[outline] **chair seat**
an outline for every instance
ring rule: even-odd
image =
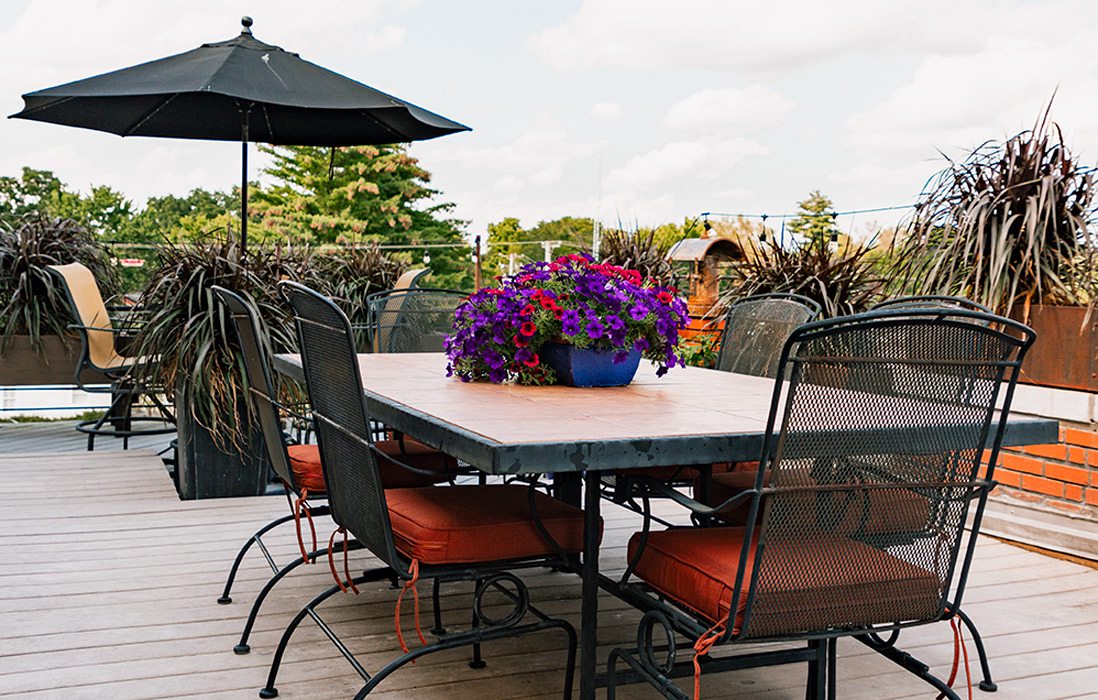
[[[436,472],[434,476],[429,477],[411,472],[390,461],[379,459],[378,466],[382,484],[386,488],[406,488],[427,486],[449,481],[457,470],[457,462],[455,458],[408,437],[403,437],[403,451],[400,440],[386,440],[375,443],[379,450],[416,468]],[[303,445],[292,445],[287,448],[295,481],[300,488],[306,488],[315,495],[326,490],[318,447],[314,444]]]
[[[554,551],[535,526],[530,512],[528,487],[513,485],[481,485],[441,488],[395,489],[385,491],[396,548],[404,555],[429,565],[475,563],[533,558],[555,555]],[[546,530],[565,552],[574,553],[582,551],[583,515],[582,510],[535,491],[537,514]]]
[[[925,615],[918,619],[931,619],[939,614],[940,595],[938,580],[934,574],[861,542],[837,536],[822,534],[800,542],[783,541],[779,549],[770,544],[766,552],[769,570],[782,574],[759,582],[749,636],[772,636],[828,627],[856,627],[911,619],[909,614],[892,612],[919,610]],[[740,527],[715,528],[680,528],[651,533],[634,574],[656,591],[686,607],[712,623],[725,619],[729,613],[738,564],[746,530]],[[736,607],[735,630],[740,628],[747,598],[746,583]],[[629,541],[629,558],[633,559],[641,537],[638,532]],[[750,579],[755,553],[754,542],[748,556],[745,582]]]
[[[853,498],[846,506],[842,522],[835,526],[836,531],[849,534],[880,535],[916,532],[925,529],[929,512],[929,502],[924,496],[906,489],[881,489],[865,492],[865,498]],[[710,481],[708,505],[715,506],[744,491],[754,488],[758,472],[753,469],[719,474],[714,474]],[[732,525],[745,525],[750,505],[750,499],[745,500],[721,511],[721,519]],[[769,486],[769,472],[764,475],[763,486]],[[805,494],[804,498],[816,498],[811,494]],[[809,512],[806,508],[802,513]]]

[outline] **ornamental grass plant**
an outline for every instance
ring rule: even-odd
[[[538,353],[547,343],[566,343],[579,348],[614,352],[614,362],[621,363],[634,350],[657,364],[660,377],[675,365],[685,366],[677,351],[679,332],[689,321],[686,305],[673,288],[658,283],[635,270],[594,262],[590,256],[574,254],[559,257],[551,263],[537,262],[522,267],[515,276],[502,279],[499,286],[482,289],[472,295],[455,310],[454,332],[445,341],[449,373],[465,381],[486,380],[498,384],[509,380],[528,385],[544,385],[556,383],[555,372],[542,361]]]

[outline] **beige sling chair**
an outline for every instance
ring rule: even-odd
[[[114,326],[92,272],[80,263],[64,264],[48,266],[62,280],[76,323],[68,326],[79,333],[83,343],[81,357],[76,369],[75,382],[80,389],[92,393],[111,393],[111,406],[100,418],[82,421],[76,425],[77,430],[88,435],[88,451],[94,450],[95,437],[110,436],[123,439],[123,449],[127,449],[130,436],[155,435],[175,432],[173,415],[160,399],[155,389],[135,383],[130,370],[156,359],[128,357],[119,353],[114,337],[122,331]],[[111,382],[109,387],[84,384],[80,373],[86,369],[96,370],[107,377]],[[142,395],[148,398],[156,415],[133,416],[133,407]],[[155,423],[156,427],[134,428],[136,422]]]

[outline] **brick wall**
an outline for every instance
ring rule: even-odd
[[[1059,443],[1002,449],[994,476],[999,485],[992,495],[993,499],[1027,503],[1072,516],[1098,520],[1098,426],[1060,422]]]

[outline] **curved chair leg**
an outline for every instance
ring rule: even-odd
[[[972,620],[961,610],[957,609],[956,614],[968,630],[976,648],[980,664],[983,677],[979,683],[979,687],[982,691],[989,692],[993,692],[997,691],[997,685],[993,680],[986,651],[980,634]]]
[[[260,610],[267,596],[279,581],[295,569],[305,563],[305,559],[299,557],[278,571],[267,582],[254,601],[239,642],[233,649],[234,653],[241,655],[250,653],[249,637]],[[329,549],[326,547],[309,553],[308,561],[314,561],[319,557],[327,555]],[[348,551],[362,548],[361,544],[356,541],[350,541],[348,545]]]
[[[929,666],[907,652],[901,650],[890,644],[884,644],[874,643],[868,636],[858,635],[856,639],[875,651],[931,685],[938,690],[941,695],[950,700],[960,700],[959,696],[943,681],[930,673]]]
[[[278,526],[294,519],[293,514],[288,514],[270,522],[251,536],[240,549],[231,568],[221,596],[216,601],[220,604],[230,604],[233,600],[229,595],[240,565],[243,559],[253,544],[257,543],[263,535]],[[278,569],[268,555],[268,562],[276,573]]]
[[[441,598],[440,594],[441,584],[439,577],[433,580],[432,596],[434,627],[429,631],[436,636],[440,636],[446,633],[446,629],[443,626],[441,616]]]

